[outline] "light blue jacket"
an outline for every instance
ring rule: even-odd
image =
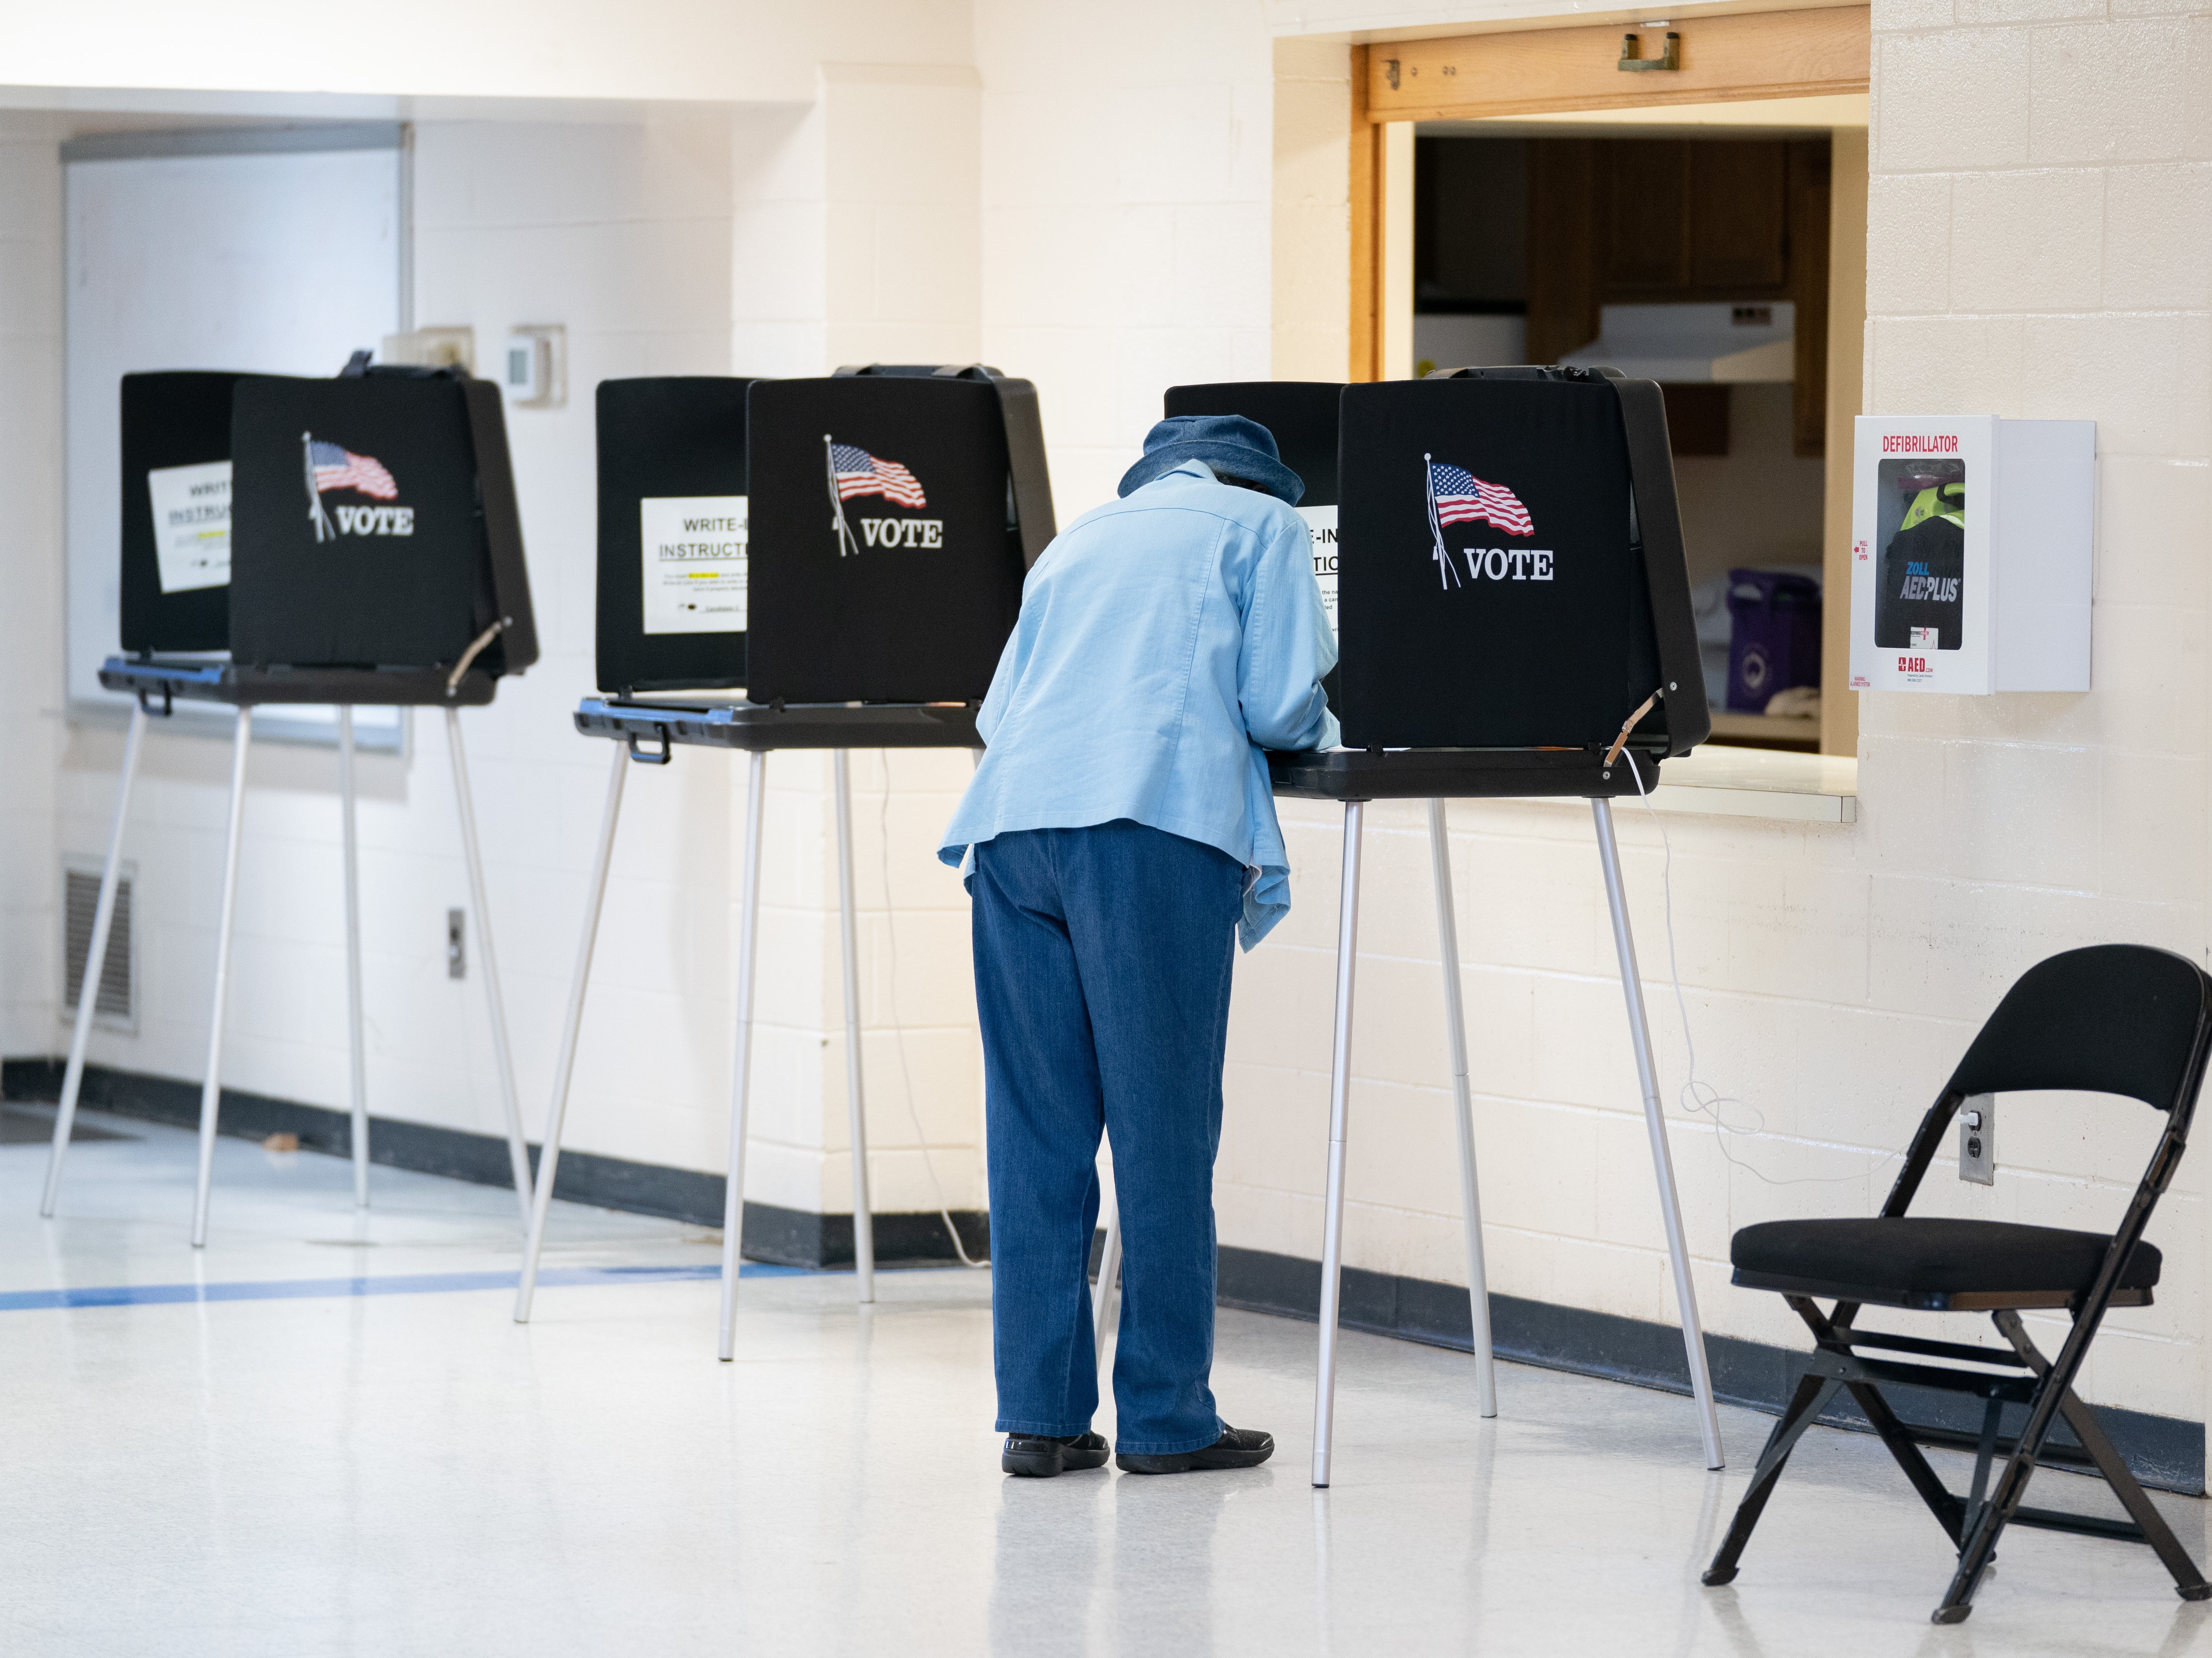
[[[1335,747],[1340,734],[1318,683],[1338,656],[1313,575],[1310,534],[1297,513],[1273,496],[1217,482],[1206,465],[1194,460],[1073,522],[1046,550],[1025,580],[1023,606],[977,720],[988,750],[939,847],[944,862],[960,865],[969,847],[1005,833],[1131,820],[1224,850],[1249,869],[1240,938],[1249,950],[1289,911],[1288,865],[1262,750]]]

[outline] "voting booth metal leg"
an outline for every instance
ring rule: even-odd
[[[477,951],[486,988],[495,1063],[510,1152],[511,1171],[524,1227],[527,1231],[532,1218],[532,1189],[527,1150],[514,1080],[510,1045],[495,954],[493,934],[459,711],[451,706],[446,709],[446,723],[462,837],[478,936]]]
[[[1476,1364],[1476,1393],[1480,1415],[1493,1418],[1497,1413],[1494,1361],[1478,1182],[1468,1054],[1448,832],[1444,801],[1432,799],[1428,802],[1429,826],[1437,904],[1449,1046],[1453,1076],[1455,1121],[1458,1145],[1470,1303],[1472,1347]]]
[[[358,1208],[368,1207],[368,1123],[366,1098],[363,995],[360,941],[358,859],[352,708],[342,705],[338,709],[338,748],[342,809],[349,1072],[350,1139],[356,1203]]]
[[[1609,801],[1594,797],[1591,804],[1654,1166],[1693,1395],[1697,1406],[1707,1467],[1719,1470],[1724,1464],[1710,1371],[1697,1307],[1637,962],[1628,917]]]
[[[863,1304],[874,1302],[874,1255],[860,1037],[848,750],[833,750],[845,1028],[845,1042],[858,1300]]]
[[[1105,1210],[1106,1224],[1097,1282],[1093,1293],[1094,1351],[1100,1371],[1099,1386],[1102,1394],[1110,1394],[1112,1345],[1119,1306],[1119,1278],[1122,1251],[1117,1200]]]
[[[111,834],[86,959],[80,981],[78,1003],[40,1212],[44,1218],[52,1216],[79,1096],[87,1051],[119,885],[122,842],[127,811],[148,716],[143,702],[134,701],[126,740]]]
[[[627,744],[618,742],[612,744],[614,754],[599,839],[587,895],[583,933],[574,975],[535,1184],[531,1192],[530,1218],[514,1317],[518,1323],[529,1321],[559,1155],[561,1139],[599,923],[601,916],[629,760]]]
[[[1330,1133],[1326,1192],[1319,1345],[1311,1478],[1316,1488],[1329,1485],[1334,1382],[1341,1271],[1346,1143],[1364,802],[1346,803],[1331,1080]]]
[[[744,1202],[744,1181],[757,932],[765,751],[750,753],[742,878],[742,894],[736,1008],[730,1148],[726,1193],[718,1357],[726,1363],[732,1360]]]
[[[246,763],[250,744],[252,710],[248,705],[238,708],[234,749],[230,808],[227,835],[222,893],[218,916],[218,940],[209,1044],[200,1111],[198,1164],[191,1240],[193,1248],[204,1247],[220,1092],[220,1064],[233,939],[233,928],[239,870]]]

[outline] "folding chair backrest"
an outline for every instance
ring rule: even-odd
[[[2109,944],[2065,951],[2031,968],[2009,990],[1975,1039],[1951,1078],[1946,1092],[1971,1095],[2034,1090],[2105,1092],[2132,1097],[2185,1121],[2195,1102],[2212,1038],[2212,981],[2197,965],[2174,953],[2137,944]]]

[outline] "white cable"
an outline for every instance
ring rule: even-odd
[[[1840,1183],[1865,1179],[1900,1152],[1887,1153],[1863,1175],[1776,1179],[1734,1155],[1728,1145],[1729,1135],[1754,1139],[1765,1132],[1764,1115],[1756,1107],[1735,1096],[1724,1095],[1698,1079],[1696,1052],[1678,967],[1671,890],[1671,840],[1650,799],[1633,755],[1624,750],[1621,756],[1627,762],[1644,807],[1660,835],[1662,844],[1662,889],[1671,988],[1683,1031],[1687,1062],[1687,1077],[1677,1097],[1685,1113],[1710,1116],[1717,1130],[1715,1142],[1726,1161],[1771,1187],[1812,1183]],[[1734,1104],[1750,1114],[1754,1125],[1747,1129],[1727,1123],[1721,1107]]]
[[[891,901],[888,815],[891,796],[888,752],[884,755],[885,779],[879,817],[879,842],[885,902],[884,914],[890,966],[887,999],[901,1069],[906,1106],[938,1204],[938,1208],[962,1266],[983,1270],[990,1266],[989,1257],[978,1260],[969,1256],[949,1210],[949,1206],[936,1173],[916,1105],[896,1002],[897,964],[894,905]]]

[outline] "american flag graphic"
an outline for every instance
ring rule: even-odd
[[[853,445],[831,443],[829,452],[839,501],[870,495],[878,495],[894,504],[915,509],[927,508],[927,501],[920,482],[908,468],[895,462],[883,460]]]
[[[310,440],[307,454],[317,492],[349,488],[376,499],[388,501],[397,498],[397,484],[388,471],[375,459],[350,452],[335,443]]]
[[[1430,484],[1438,525],[1483,520],[1509,535],[1528,537],[1535,533],[1528,511],[1510,488],[1481,481],[1462,467],[1430,463]]]

